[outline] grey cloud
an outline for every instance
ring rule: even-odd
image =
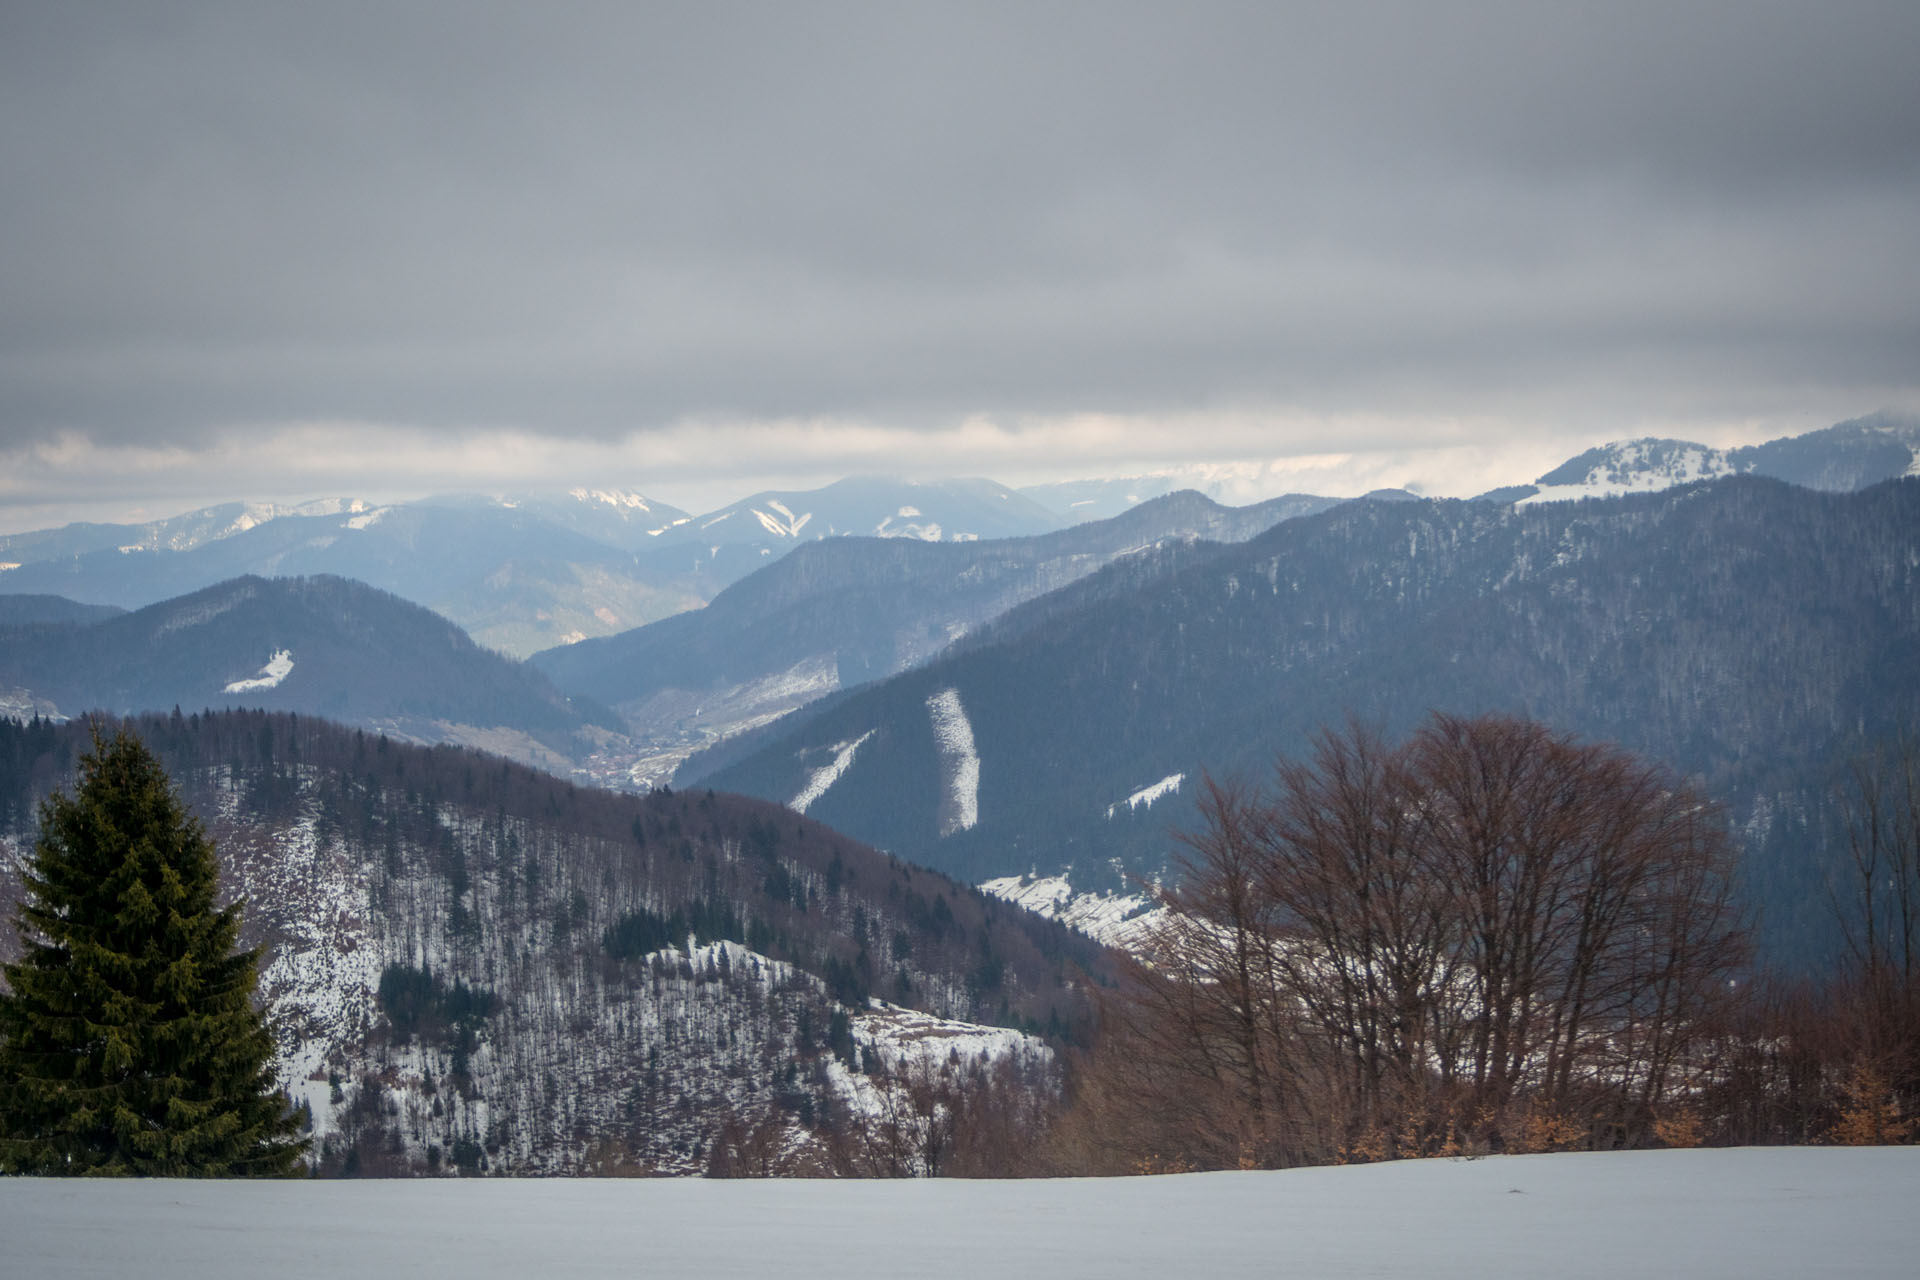
[[[1605,388],[1623,404],[1714,401],[1747,412],[1778,389],[1826,388],[1839,398],[1920,384],[1920,77],[1920,10],[1910,4],[720,6],[300,5],[10,6],[0,28],[0,446],[78,427],[106,440],[192,439],[230,423],[337,417],[604,436],[696,414],[872,416],[933,423],[960,413],[1151,412],[1222,400],[1441,410],[1522,394],[1546,411]]]

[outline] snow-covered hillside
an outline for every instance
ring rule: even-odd
[[[514,1280],[529,1276],[835,1277],[852,1273],[907,1277],[1146,1277],[1280,1275],[1322,1278],[1397,1276],[1431,1279],[1509,1277],[1910,1277],[1914,1267],[1911,1207],[1920,1191],[1920,1148],[1753,1148],[1535,1156],[1107,1180],[909,1182],[613,1180],[221,1183],[217,1182],[0,1180],[0,1232],[8,1273],[51,1280],[112,1275],[209,1280],[268,1275],[284,1280],[378,1273]]]
[[[1066,874],[1045,877],[1030,875],[990,879],[977,886],[984,892],[1074,928],[1104,944],[1123,950],[1133,950],[1165,912],[1142,894],[1075,892]]]
[[[1539,491],[1521,500],[1522,504],[1615,496],[1636,492],[1650,492],[1733,474],[1743,469],[1725,451],[1683,441],[1651,439],[1612,443],[1586,452],[1539,479]]]

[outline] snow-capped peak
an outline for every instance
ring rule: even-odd
[[[619,510],[646,513],[651,511],[650,505],[643,495],[632,491],[616,489],[593,489],[579,487],[568,490],[569,496],[578,501],[603,504]]]
[[[1538,479],[1540,491],[1521,500],[1522,504],[1616,496],[1629,493],[1654,492],[1689,483],[1731,475],[1741,470],[1724,450],[1680,440],[1646,438],[1603,445],[1585,452]]]

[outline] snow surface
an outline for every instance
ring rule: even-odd
[[[1132,951],[1163,916],[1165,909],[1156,906],[1142,894],[1075,893],[1066,875],[1043,877],[1029,875],[990,879],[978,885],[981,891],[1073,928],[1108,946]]]
[[[1914,1273],[1912,1205],[1920,1194],[1920,1147],[1735,1149],[1501,1157],[1262,1172],[1044,1181],[463,1180],[292,1182],[0,1179],[0,1231],[7,1274],[47,1278],[136,1275],[152,1280],[404,1274],[504,1280],[552,1276],[846,1277],[1099,1277],[1104,1280],[1198,1276],[1417,1277],[1421,1280],[1482,1280],[1491,1277],[1908,1277]]]
[[[1169,794],[1177,793],[1184,779],[1184,773],[1174,773],[1149,786],[1135,792],[1124,800],[1106,808],[1106,818],[1111,819],[1123,803],[1131,813],[1144,806],[1150,810],[1155,801]]]
[[[803,789],[789,802],[789,807],[799,813],[805,813],[810,805],[822,797],[850,766],[860,746],[873,736],[873,729],[856,739],[836,744],[830,749],[835,753],[832,761],[813,772]]]
[[[956,689],[949,687],[934,694],[927,700],[935,741],[945,769],[945,792],[940,813],[940,834],[944,837],[977,826],[980,764],[970,723]]]
[[[278,687],[293,669],[294,665],[290,650],[275,651],[257,677],[235,681],[226,685],[223,691],[227,693],[239,693]]]
[[[1607,445],[1607,459],[1591,468],[1582,483],[1545,486],[1514,505],[1521,506],[1658,491],[1694,482],[1735,474],[1736,470],[1724,451],[1703,446],[1689,445],[1673,450],[1665,461],[1654,460],[1671,449],[1673,441],[1638,440]]]
[[[383,507],[352,516],[345,521],[346,527],[355,530],[363,530],[368,528],[384,519],[391,509]]]

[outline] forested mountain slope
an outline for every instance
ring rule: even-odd
[[[1049,1052],[1021,1032],[939,1021],[989,1022],[1069,1038],[1086,1032],[1088,980],[1105,971],[1105,954],[1082,937],[932,873],[894,861],[774,804],[706,792],[629,796],[586,789],[468,749],[416,747],[305,717],[246,711],[139,719],[134,726],[160,757],[218,844],[231,890],[247,897],[245,941],[268,947],[264,986],[280,1025],[281,1061],[294,1094],[308,1105],[328,1168],[393,1173],[459,1168],[505,1172],[697,1171],[726,1134],[767,1133],[771,1151],[804,1151],[872,1173],[861,1127],[900,1071],[1028,1073],[1044,1089]],[[0,901],[11,903],[33,831],[35,800],[68,779],[88,737],[85,726],[0,721]],[[926,1011],[924,1016],[867,1004],[869,996]]]
[[[471,741],[526,758],[560,761],[583,757],[617,736],[619,725],[609,712],[571,703],[535,669],[478,646],[458,626],[419,606],[357,582],[337,578],[267,579],[247,577],[87,625],[0,627],[0,692],[34,709],[74,716],[95,709],[121,714],[167,709],[247,706],[318,714],[427,741]]]
[[[1242,508],[1223,507],[1191,492],[1156,499],[1114,519],[1033,537],[958,542],[848,537],[809,542],[719,594],[706,608],[615,636],[549,650],[531,659],[563,690],[617,708],[643,748],[632,782],[662,782],[691,750],[841,688],[888,676],[931,657],[957,638],[1019,603],[1091,573],[1117,557],[1146,553],[1162,541],[1201,538],[1242,541],[1289,517],[1325,509],[1335,501],[1298,495]]]
[[[1920,480],[1899,480],[1842,496],[1738,477],[1649,495],[1521,508],[1479,502],[1355,503],[1281,526],[1243,546],[1127,562],[1015,612],[945,659],[829,704],[784,733],[774,725],[752,756],[711,772],[712,785],[808,804],[808,813],[897,853],[970,879],[1069,868],[1082,888],[1112,884],[1116,867],[1153,875],[1167,868],[1170,826],[1192,825],[1191,782],[1201,772],[1263,771],[1276,752],[1299,753],[1316,729],[1357,715],[1403,733],[1430,710],[1514,712],[1651,755],[1697,777],[1729,810],[1747,846],[1746,881],[1775,943],[1805,946],[1826,920],[1822,868],[1837,852],[1830,784],[1851,751],[1920,724]],[[696,756],[682,776],[704,773]]]
[[[633,550],[603,539],[631,540],[591,509],[574,512],[509,500],[445,498],[373,508],[351,507],[310,515],[302,509],[253,522],[241,520],[217,537],[157,539],[130,536],[122,546],[94,547],[59,539],[5,554],[22,562],[0,574],[0,591],[53,592],[78,600],[138,608],[240,576],[336,575],[362,581],[427,606],[459,623],[488,646],[523,654],[572,634],[600,634],[694,607],[715,589],[693,566],[640,564]],[[124,527],[123,537],[142,529]]]
[[[1488,496],[1531,502],[1554,501],[1652,491],[1729,475],[1759,475],[1822,491],[1849,492],[1915,473],[1920,451],[1920,419],[1881,412],[1797,436],[1779,438],[1756,445],[1719,449],[1682,440],[1646,439],[1616,442],[1587,450],[1540,477],[1533,485],[1515,486]]]

